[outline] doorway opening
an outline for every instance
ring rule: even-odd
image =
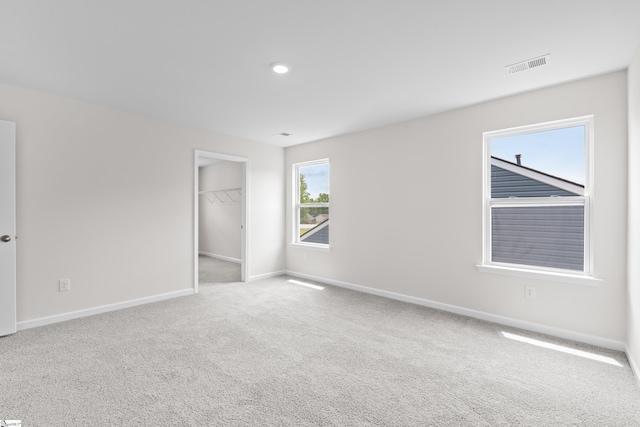
[[[247,255],[247,201],[248,197],[247,174],[247,158],[196,150],[194,156],[194,286],[196,294],[201,284],[235,282],[246,282],[248,268]]]

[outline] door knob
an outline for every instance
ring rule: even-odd
[[[11,237],[8,235],[4,235],[0,237],[0,241],[5,242],[9,242],[11,241]]]

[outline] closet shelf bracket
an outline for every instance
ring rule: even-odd
[[[230,189],[212,190],[200,191],[199,194],[204,195],[210,203],[218,202],[222,204],[238,204],[240,201],[240,197],[242,193],[242,188],[228,188]]]

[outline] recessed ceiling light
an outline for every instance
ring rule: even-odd
[[[291,68],[289,65],[281,62],[275,62],[270,65],[272,70],[276,73],[279,74],[284,74],[289,72]]]

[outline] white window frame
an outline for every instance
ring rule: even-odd
[[[329,167],[329,192],[331,188],[330,178],[331,174],[330,169],[330,163],[329,158],[328,158],[296,163],[292,164],[293,170],[293,219],[292,223],[293,227],[293,245],[299,246],[311,249],[329,250],[330,244],[304,242],[300,240],[300,209],[305,208],[330,207],[330,203],[300,203],[300,168],[325,164]]]
[[[594,137],[594,120],[593,115],[585,116],[488,132],[483,133],[483,257],[482,264],[476,266],[480,272],[484,272],[589,285],[596,285],[601,281],[593,276],[593,249],[591,236],[592,232],[593,181],[594,171],[593,159]],[[491,198],[491,140],[498,137],[510,136],[533,133],[577,126],[585,126],[585,172],[584,195],[580,196],[558,197]],[[578,205],[584,206],[584,271],[579,271],[537,266],[496,262],[492,261],[492,225],[491,216],[492,208],[504,206],[560,206]]]

